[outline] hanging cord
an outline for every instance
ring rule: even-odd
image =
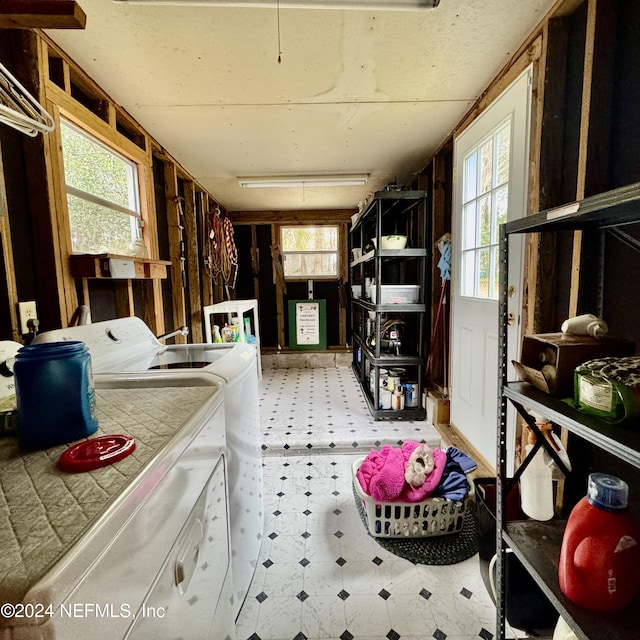
[[[205,260],[205,265],[207,267],[207,273],[217,284],[219,281],[219,277],[222,270],[222,262],[220,252],[220,244],[223,236],[220,221],[219,209],[217,207],[216,210],[207,212],[206,216],[205,235],[203,239],[204,244]]]
[[[231,283],[231,288],[235,288],[237,274],[238,254],[234,239],[234,233],[232,223],[228,217],[223,218],[219,206],[214,211],[210,211],[205,214],[203,222],[203,260],[206,273],[216,284],[221,283],[227,284]]]
[[[220,277],[223,272],[223,254],[224,250],[223,233],[221,219],[220,210],[217,206],[216,209],[211,215],[211,228],[210,235],[212,246],[212,266],[213,278],[216,283],[220,283]]]
[[[238,254],[234,239],[234,233],[232,224],[229,217],[222,218],[222,230],[224,235],[225,255],[223,277],[225,281],[231,288],[235,288],[235,283],[237,275]]]
[[[278,56],[277,60],[278,64],[281,64],[282,60],[281,44],[280,23],[280,4],[279,0],[277,0],[276,9],[277,7],[277,32],[278,52]]]

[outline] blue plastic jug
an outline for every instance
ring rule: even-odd
[[[47,448],[85,438],[97,431],[96,403],[90,355],[85,344],[79,341],[67,341],[24,346],[17,352],[14,369],[18,418],[18,441],[20,448],[28,450]]]

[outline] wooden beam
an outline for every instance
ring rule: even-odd
[[[183,229],[180,213],[181,208],[178,193],[177,175],[175,166],[170,163],[165,163],[164,168],[166,202],[167,222],[170,258],[172,265],[171,269],[172,313],[174,329],[187,324],[186,313],[186,300],[183,277],[183,255],[181,250]],[[178,335],[177,342],[185,342],[187,338]]]
[[[80,103],[50,80],[46,80],[46,95],[51,102],[57,105],[64,116],[80,126],[89,127],[93,135],[109,145],[118,147],[122,153],[134,161],[143,164],[149,160],[149,153],[123,135],[93,112]]]
[[[615,101],[614,88],[616,69],[615,47],[611,44],[616,42],[616,26],[618,18],[617,4],[600,0],[597,4],[593,37],[591,48],[589,91],[584,100],[589,102],[589,118],[586,145],[585,171],[583,189],[585,196],[604,192],[610,187],[609,178],[610,139],[611,123],[615,121],[616,113],[613,105]]]
[[[441,273],[437,266],[441,256],[440,252],[435,246],[438,241],[450,228],[450,213],[447,209],[447,163],[451,164],[452,158],[450,154],[438,154],[432,160],[431,187],[431,218],[429,222],[432,226],[431,232],[432,244],[431,248],[432,254],[430,291],[425,295],[430,295],[431,300],[430,307],[429,326],[425,327],[426,337],[425,354],[429,348],[429,342],[433,337],[433,333],[437,328],[439,339],[434,341],[433,350],[429,373],[429,379],[433,383],[443,386],[446,378],[443,345],[443,328],[448,326],[449,319],[446,311],[448,304],[442,308],[439,329],[434,326],[442,289]]]
[[[277,327],[277,345],[282,348],[286,347],[285,334],[284,293],[280,279],[276,275],[276,268],[274,263],[272,261],[273,278],[276,288],[276,305]],[[278,225],[274,224],[271,227],[271,246],[280,245],[279,233],[279,229]]]
[[[202,307],[213,304],[213,285],[211,277],[208,274],[204,264],[204,256],[202,252],[202,248],[206,240],[201,233],[200,238],[201,247],[198,259],[202,265],[201,290],[201,303]],[[200,218],[198,221],[204,234],[204,217],[209,210],[209,196],[203,192],[198,192],[199,204],[197,206]]]
[[[349,250],[349,226],[347,222],[342,222],[340,226],[340,255],[347,258],[339,260],[340,267],[339,276],[342,281],[342,287],[347,288],[349,281]],[[349,305],[349,297],[345,292],[345,298],[347,306],[343,307],[340,305],[338,306],[339,316],[339,334],[338,343],[341,347],[347,345],[347,308]],[[339,290],[337,295],[340,296]]]
[[[565,116],[566,65],[568,32],[565,19],[553,18],[548,21],[543,30],[544,45],[542,58],[534,66],[534,92],[532,108],[532,123],[531,166],[529,192],[529,212],[548,208],[562,201],[562,146],[557,141],[562,139]],[[557,238],[555,234],[530,234],[527,238],[525,266],[524,315],[523,333],[541,333],[556,330],[555,314],[549,312],[554,306],[557,285],[556,268],[557,255],[556,248]]]
[[[141,280],[130,281],[133,286],[142,288],[142,319],[151,329],[157,335],[165,334],[165,326],[162,303],[162,280],[159,279]]]
[[[117,317],[131,317],[135,316],[135,308],[132,281],[130,280],[118,280],[114,282],[114,295]]]
[[[608,166],[607,162],[608,154],[602,151],[608,148],[609,140],[608,116],[611,112],[613,55],[608,44],[614,33],[616,20],[615,7],[601,0],[590,0],[588,4],[583,82],[576,200],[579,200],[603,188],[606,183]],[[569,317],[580,313],[579,304],[583,242],[583,231],[574,231],[571,273],[571,287],[569,303]]]
[[[191,333],[191,342],[196,343],[204,343],[204,337],[202,323],[202,306],[200,296],[199,250],[198,241],[196,206],[195,201],[196,197],[195,183],[185,180],[184,185],[184,242],[186,246],[186,256],[187,260],[186,267],[189,296],[188,294],[189,307],[188,314]]]
[[[0,28],[27,29],[84,29],[86,25],[86,14],[75,0],[4,0],[0,5]]]
[[[341,209],[337,210],[264,211],[230,211],[226,213],[234,225],[247,224],[270,224],[274,223],[293,224],[313,224],[328,223],[335,224],[345,221],[350,221],[352,215],[357,212],[357,209]]]
[[[254,298],[259,299],[260,297],[259,274],[260,267],[259,260],[259,252],[257,234],[257,228],[255,224],[251,224],[251,259],[253,282]]]
[[[17,311],[18,298],[13,257],[8,211],[8,206],[6,196],[5,181],[3,164],[1,151],[0,153],[0,252],[0,262],[2,263],[5,274],[5,278],[4,287],[6,291],[6,299],[9,309],[9,320],[11,331],[11,339],[18,342],[21,338],[18,324]]]

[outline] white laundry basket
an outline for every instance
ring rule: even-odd
[[[390,538],[413,538],[441,536],[456,533],[462,531],[467,505],[468,497],[461,501],[453,501],[442,498],[430,498],[422,502],[415,503],[397,502],[378,502],[365,493],[357,478],[357,471],[366,458],[362,457],[354,461],[352,467],[352,473],[354,489],[362,503],[369,530],[372,536]]]

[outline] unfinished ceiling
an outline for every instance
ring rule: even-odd
[[[132,5],[104,0],[80,0],[87,17],[86,30],[50,30],[46,31],[116,102],[127,110],[181,165],[229,211],[352,208],[388,183],[408,184],[551,7],[556,0],[443,0],[435,10],[393,11]],[[369,174],[366,186],[275,189],[239,187],[238,176],[329,174]]]

